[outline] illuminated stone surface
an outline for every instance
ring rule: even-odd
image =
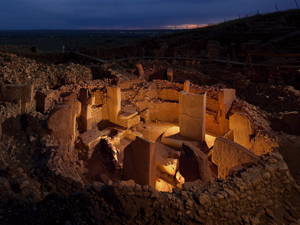
[[[215,141],[215,142],[212,155],[212,162],[216,164],[218,167],[218,177],[224,178],[227,176],[228,172],[231,168],[244,163],[256,163],[260,160],[259,159],[256,155],[244,147],[234,142],[229,140],[222,137],[217,137]]]
[[[250,149],[250,137],[254,132],[254,128],[252,120],[247,114],[243,113],[236,112],[231,116],[229,118],[229,125],[230,129],[234,130],[234,142],[238,143],[239,144],[248,149]]]
[[[205,139],[205,130],[206,108],[206,94],[191,94],[181,91],[179,97],[179,118],[180,134],[183,136],[195,141],[201,142],[202,143]]]

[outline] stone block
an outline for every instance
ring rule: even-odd
[[[178,159],[168,158],[160,158],[160,160],[157,160],[156,164],[157,166],[157,170],[158,170],[166,174],[173,176],[175,176],[176,172],[178,171],[179,165],[179,161]]]
[[[216,164],[218,167],[218,177],[223,178],[227,176],[230,169],[238,165],[248,163],[256,163],[260,160],[259,159],[256,155],[244,147],[234,142],[229,140],[222,137],[217,137],[213,148],[212,157],[212,162]]]
[[[206,93],[202,94],[192,94],[185,92],[181,91],[179,95],[179,117],[180,135],[181,135],[195,141],[201,142],[202,143],[205,139],[205,129],[206,107]]]
[[[54,107],[55,101],[52,101],[57,98],[54,91],[50,90],[45,90],[47,91],[37,91],[36,96],[36,107],[37,111],[44,113],[46,113],[51,110],[52,107]]]
[[[209,161],[204,153],[198,148],[188,143],[184,143],[183,142],[182,147],[181,155],[179,159],[179,170],[183,177],[184,177],[186,182],[192,182],[196,180],[200,179],[204,182],[207,182],[211,180],[210,162]]]
[[[229,117],[229,128],[234,131],[234,142],[235,142],[243,146],[248,149],[250,149],[250,137],[254,132],[254,126],[252,120],[248,114],[237,112],[235,113]]]
[[[172,189],[176,187],[174,186],[173,185],[168,183],[162,179],[158,178],[157,180],[156,178],[156,190],[159,191],[164,192],[168,192],[172,193]]]
[[[51,133],[51,137],[58,140],[61,139],[63,140],[63,144],[66,145],[68,144],[71,138],[69,134],[69,132],[72,122],[72,106],[70,105],[61,105],[54,109],[51,113],[46,122],[47,126]]]
[[[173,68],[167,68],[167,80],[171,82],[173,82]]]
[[[123,172],[123,180],[127,180],[132,179],[138,184],[143,185],[150,185],[155,187],[156,183],[156,165],[155,148],[155,144],[151,142],[147,139],[139,137],[136,137],[136,140],[132,142],[124,149]]]
[[[183,87],[183,91],[189,93],[190,91],[190,81],[188,80],[187,79],[184,83]]]
[[[219,98],[220,108],[222,104],[223,106],[224,104],[225,114],[227,114],[230,109],[233,102],[235,101],[236,97],[236,90],[234,89],[226,89],[228,88],[219,90]]]
[[[88,147],[96,145],[100,141],[101,137],[103,134],[102,132],[96,129],[91,129],[79,135],[79,137],[83,144]]]

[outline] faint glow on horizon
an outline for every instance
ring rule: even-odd
[[[192,29],[205,27],[210,25],[206,24],[202,24],[200,25],[194,24],[183,24],[181,25],[169,25],[163,26],[160,28],[165,29]]]
[[[176,26],[174,25],[167,25],[159,27],[152,27],[148,28],[138,27],[131,27],[127,28],[121,27],[113,27],[109,28],[101,26],[85,26],[77,27],[77,29],[82,30],[149,30],[168,29],[188,29],[192,29],[206,27],[210,25],[208,24],[203,24],[199,25],[193,24],[184,24]]]
[[[149,30],[162,29],[160,28],[151,28],[135,27],[131,27],[127,28],[121,27],[112,27],[110,28],[98,26],[80,26],[82,27],[77,27],[77,29],[84,30]]]

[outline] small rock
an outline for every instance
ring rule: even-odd
[[[152,193],[150,197],[153,198],[158,198],[159,197],[159,193],[156,191]]]
[[[147,190],[148,192],[149,186],[150,185],[143,185],[142,188],[142,190],[146,192]]]
[[[156,189],[152,186],[149,186],[149,187],[148,191],[153,193],[155,190]]]
[[[136,184],[133,190],[134,192],[138,192],[142,191],[142,189],[141,185],[137,184]]]
[[[97,182],[93,182],[92,186],[95,191],[97,192],[101,192],[101,190],[104,185],[103,183],[99,182],[95,181]]]
[[[211,203],[210,198],[207,194],[202,194],[204,195],[199,195],[198,200],[198,202],[202,205],[208,204]]]
[[[270,210],[272,209],[266,208],[265,210],[267,215],[271,218],[274,219],[274,215],[272,211]]]
[[[287,211],[284,215],[284,219],[285,219],[290,222],[296,222],[296,219],[291,216]]]
[[[30,182],[27,180],[24,181],[20,184],[19,189],[21,190],[28,187],[29,185],[30,187]]]

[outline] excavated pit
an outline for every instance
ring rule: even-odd
[[[298,164],[299,136],[299,91],[290,86],[264,83],[247,83],[251,77],[263,82],[260,77],[249,70],[242,71],[234,68],[224,70],[209,64],[171,60],[142,60],[85,67],[74,63],[51,65],[6,53],[0,53],[0,62],[4,67],[0,77],[1,85],[0,119],[1,177],[0,193],[2,199],[0,217],[7,218],[4,214],[11,215],[8,209],[27,207],[37,214],[45,215],[40,204],[52,205],[59,204],[60,211],[65,213],[75,205],[93,207],[94,223],[99,224],[109,221],[120,223],[190,223],[215,224],[219,221],[244,224],[266,223],[270,218],[278,223],[283,219],[292,223],[299,219],[299,170]],[[202,96],[206,92],[206,103],[203,115],[189,115],[189,126],[181,122],[187,114],[180,109],[180,96]],[[196,133],[196,126],[202,126],[204,130],[199,131],[204,139],[194,140],[181,130],[188,129]],[[68,220],[76,224],[75,219],[60,217],[58,224]],[[201,101],[196,106],[203,105]],[[135,153],[130,155],[129,150]]]

